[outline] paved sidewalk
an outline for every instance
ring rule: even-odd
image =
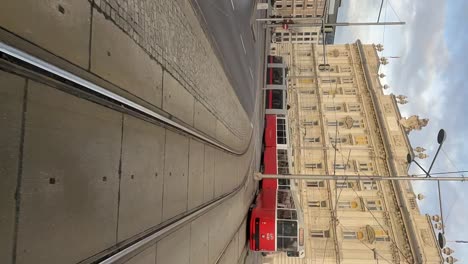
[[[86,1],[54,0],[43,2],[32,0],[17,1],[13,0],[5,0],[0,11],[0,27],[26,41],[33,44],[34,49],[41,48],[77,66],[94,74],[147,102],[166,111],[164,104],[166,99],[163,80],[173,79],[191,95],[188,102],[182,99],[175,103],[181,106],[186,113],[168,112],[183,121],[196,127],[221,141],[229,143],[239,149],[245,149],[251,130],[250,122],[226,76],[223,69],[200,25],[189,0],[90,0]],[[202,118],[212,120],[209,125],[196,124],[196,114],[201,112]],[[183,98],[187,97],[184,92],[176,91],[176,96]],[[41,58],[43,53],[30,51]],[[192,115],[190,119],[183,118]]]
[[[172,1],[124,0],[94,0],[94,7],[128,35],[149,55],[156,60],[198,100],[202,102],[210,111],[223,120],[225,125],[239,137],[246,137],[250,132],[245,113],[238,101],[217,58],[214,53],[210,44],[196,18],[189,1],[180,0]]]

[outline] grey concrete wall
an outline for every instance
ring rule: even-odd
[[[73,263],[106,249],[115,243],[117,223],[117,208],[119,181],[119,165],[121,146],[121,130],[122,115],[116,112],[33,81],[28,82],[23,153],[23,168],[20,193],[21,200],[19,215],[17,249],[17,263]]]
[[[8,166],[2,166],[2,214],[1,239],[3,254],[8,263],[11,259],[14,245],[16,263],[73,263],[78,262],[142,232],[230,190],[234,189],[239,183],[240,175],[244,176],[249,162],[245,156],[237,157],[172,131],[107,108],[32,80],[26,80],[15,75],[0,72],[2,102],[0,122],[6,129],[0,138],[1,156]],[[18,188],[19,200],[15,200],[15,189]],[[23,140],[21,134],[24,119]],[[221,212],[229,218],[234,216]],[[16,206],[20,210],[15,213]]]
[[[25,79],[19,77],[2,71],[0,71],[0,81],[1,85],[0,94],[0,166],[0,263],[11,263],[13,256],[12,254],[15,241],[16,203],[15,195],[17,188],[18,179],[21,169],[21,155],[20,148],[22,141],[23,110],[25,91]]]
[[[125,115],[124,120],[122,147],[122,162],[120,186],[118,241],[125,240],[162,222],[163,178],[166,143],[165,142],[166,130],[141,120]]]

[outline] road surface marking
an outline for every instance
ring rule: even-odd
[[[235,10],[235,9],[234,5],[233,0],[229,0],[231,1],[232,9]]]
[[[254,79],[251,67],[249,65],[249,70],[252,80]]]
[[[242,36],[242,34],[240,34],[240,37],[243,49],[245,54],[246,54],[246,50]]]

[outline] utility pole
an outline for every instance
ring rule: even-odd
[[[263,174],[258,172],[254,174],[255,180],[268,179],[287,179],[310,180],[355,180],[359,181],[363,180],[382,181],[388,180],[401,181],[405,180],[414,181],[459,181],[463,182],[466,181],[465,177],[423,177],[401,176],[381,176],[375,175],[371,176],[359,175],[332,175],[310,174],[288,174],[284,175],[268,174]]]
[[[404,25],[407,23],[405,22],[356,22],[352,23],[348,22],[328,23],[323,24],[321,23],[292,23],[288,22],[289,27],[327,27],[348,26],[374,26],[395,25]],[[267,24],[266,27],[276,27],[279,25],[277,24]],[[294,22],[294,20],[287,20],[290,21]]]

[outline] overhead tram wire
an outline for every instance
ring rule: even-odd
[[[390,7],[393,11],[396,16],[397,16],[399,22],[400,21],[401,22],[402,21],[400,17],[399,17],[397,13],[390,2],[390,0],[387,0],[387,4],[391,6]]]
[[[390,264],[392,264],[394,263],[388,260],[388,259],[384,257],[372,248],[370,247],[364,242],[358,239],[358,241],[370,250],[375,254],[385,261]],[[344,231],[351,232],[355,232],[353,231],[348,229],[340,223],[338,221],[338,224],[342,227]]]
[[[323,33],[322,34],[322,44],[323,50],[322,48],[323,56],[323,64],[327,64],[327,54],[325,42],[325,37],[324,20],[322,20],[322,24],[321,28]],[[324,250],[322,261],[323,264],[324,262],[327,252],[327,248],[330,237],[327,237],[325,245]],[[336,161],[336,144],[334,147],[334,167],[333,174],[335,177],[336,173],[336,165],[335,167]],[[330,84],[331,78],[330,71],[328,71],[328,78],[329,82],[328,85],[330,89],[332,85],[331,82]],[[335,139],[338,132],[338,126],[336,126],[335,133]],[[318,75],[318,71],[316,71],[317,81],[319,81]],[[325,6],[323,17],[325,17],[326,8]],[[332,98],[333,102],[333,106],[334,104],[334,96],[335,98],[334,94]],[[328,181],[328,188],[330,188],[330,181]],[[323,117],[324,113],[322,111],[322,120],[324,119]],[[335,91],[336,89],[337,84],[335,81]],[[331,219],[330,223],[335,222],[333,221],[335,220]],[[325,140],[326,135],[325,134],[323,140]],[[330,96],[330,92],[329,92],[327,97]],[[325,5],[327,5],[328,1],[327,2],[326,0]],[[336,110],[335,112],[335,120],[336,118]],[[320,97],[320,94],[316,95]],[[324,166],[326,166],[325,163]]]
[[[407,258],[402,252],[402,251],[398,246],[394,240],[389,235],[387,230],[386,233],[389,238],[394,245],[402,256],[405,258],[408,263],[411,263]],[[368,209],[368,208],[364,203],[364,206],[378,224],[380,228],[385,231],[386,230],[383,226],[378,220],[372,212],[372,211]],[[359,197],[359,195],[355,189],[353,188],[349,188],[353,190],[357,197]],[[376,176],[367,175],[365,172],[364,175],[359,175],[361,176],[370,177],[374,177]],[[373,187],[374,181],[372,179],[371,184],[371,190]],[[341,156],[343,156],[343,152],[339,151]],[[338,220],[337,223],[340,223]]]
[[[450,209],[449,209],[444,221],[445,223],[446,224],[451,213],[454,207],[455,203],[460,197],[458,194],[459,193],[455,193],[456,197],[455,196],[454,202],[452,202]],[[445,155],[447,159],[451,164],[457,171],[461,171],[458,168],[447,153],[445,151],[443,147],[441,149],[443,154]],[[461,173],[461,176],[464,177],[463,173]]]
[[[431,175],[440,175],[455,174],[459,174],[463,177],[466,177],[462,174],[464,173],[468,173],[468,170],[461,170],[457,171],[451,171],[441,172],[437,172],[435,173],[431,172]],[[421,173],[417,174],[413,174],[413,176],[427,176],[427,174],[425,173]],[[442,149],[443,151],[443,148]]]
[[[394,240],[389,235],[387,230],[386,233],[389,238],[394,245],[402,256],[406,259],[407,263],[411,263],[408,259],[403,253]],[[372,212],[372,211],[368,209],[364,202],[364,206],[378,224],[380,228],[385,231],[386,230],[383,226],[378,220]],[[376,176],[367,175],[366,173],[362,173],[365,175],[359,175],[361,176],[370,177],[374,177]],[[359,195],[355,189],[353,188],[351,188],[356,195],[358,198],[359,196]],[[343,158],[343,154],[340,149],[337,151],[341,153],[340,154]],[[371,190],[374,182],[372,179],[371,184]],[[340,223],[338,220],[337,223]]]

